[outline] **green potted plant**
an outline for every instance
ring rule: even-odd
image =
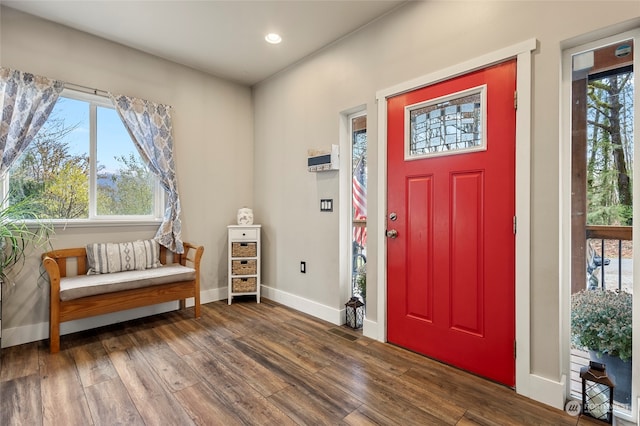
[[[355,295],[361,297],[363,303],[366,303],[366,264],[361,266],[357,269],[357,273],[355,279]]]
[[[356,285],[358,294],[363,300],[363,302],[365,302],[366,296],[366,273],[361,273],[363,274],[358,274],[356,280]]]
[[[572,343],[575,347],[588,350],[592,359],[605,364],[609,373],[616,379],[616,387],[614,391],[614,399],[624,404],[630,404],[632,340],[632,294],[622,291],[583,290],[572,295],[571,324]]]
[[[27,250],[31,245],[37,246],[49,243],[49,236],[52,232],[53,228],[50,223],[38,219],[36,212],[38,207],[28,198],[10,205],[5,200],[0,206],[0,293],[5,287],[10,281],[6,273],[14,266],[26,260]],[[2,318],[2,298],[0,294],[0,321]],[[0,351],[2,347],[2,331],[0,327]]]
[[[0,210],[0,284],[8,282],[7,273],[13,266],[25,260],[28,247],[32,244],[36,246],[49,243],[49,236],[53,230],[52,226],[47,222],[40,220],[35,212],[37,211],[36,205],[29,199],[23,199],[23,200],[13,204],[4,203]]]

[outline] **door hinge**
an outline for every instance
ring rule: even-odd
[[[513,234],[515,235],[517,232],[517,217],[515,216],[513,216]]]
[[[517,91],[514,91],[514,109],[517,110],[518,102],[518,98]]]
[[[516,342],[514,339],[513,346],[513,351],[514,359],[518,358],[517,357],[517,349]]]

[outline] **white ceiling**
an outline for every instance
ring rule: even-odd
[[[316,0],[260,1],[238,0],[233,1],[211,0],[192,1],[188,0],[156,1],[151,0],[117,1],[100,0],[68,1],[57,0],[27,1],[0,0],[0,4],[37,16],[227,79],[248,85],[253,85],[400,6],[406,0]],[[268,32],[278,32],[284,40],[278,45],[270,45],[263,40]]]

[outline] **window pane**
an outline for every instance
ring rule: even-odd
[[[633,122],[634,104],[633,71],[625,69],[617,73],[589,79],[587,89],[587,120],[586,124],[587,138],[586,142],[587,154],[587,225],[632,226],[632,179],[634,146],[633,141]]]
[[[26,198],[30,198],[38,204],[38,217],[54,219],[75,219],[88,217],[89,191],[89,103],[61,97],[56,104],[48,120],[18,161],[10,170],[10,203],[15,204]]]
[[[130,136],[116,111],[110,108],[97,107],[97,215],[153,215],[154,178],[142,160]]]

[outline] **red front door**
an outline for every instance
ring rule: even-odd
[[[515,106],[516,62],[513,60],[393,97],[388,99],[388,174],[387,251],[387,322],[388,341],[510,386],[515,386],[514,340],[515,336],[515,243],[514,226],[515,204]]]

